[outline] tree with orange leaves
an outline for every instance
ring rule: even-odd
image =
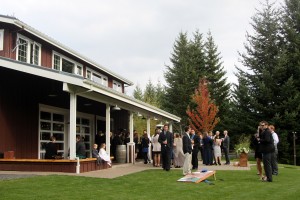
[[[195,130],[200,131],[212,131],[219,121],[219,118],[215,118],[218,112],[218,108],[210,98],[210,96],[207,85],[208,81],[205,79],[200,79],[198,88],[196,89],[195,90],[195,94],[192,95],[192,100],[196,105],[195,109],[191,109],[189,105],[186,112],[189,118],[189,122],[191,127]]]

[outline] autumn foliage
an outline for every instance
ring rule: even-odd
[[[203,79],[198,82],[200,83],[199,84],[198,89],[195,89],[195,94],[192,95],[192,100],[196,105],[195,109],[191,109],[189,105],[186,112],[189,118],[189,122],[191,127],[195,130],[200,131],[212,131],[219,121],[219,118],[215,118],[218,112],[218,108],[213,102],[210,98],[210,95],[207,86],[207,79]]]

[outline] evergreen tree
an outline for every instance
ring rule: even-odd
[[[158,108],[162,108],[164,97],[165,94],[165,90],[160,81],[158,81],[157,85],[155,89],[156,89],[156,105]]]
[[[197,82],[198,78],[195,81],[195,74],[197,74],[195,70],[195,66],[192,62],[191,57],[191,46],[187,38],[187,33],[180,33],[179,36],[175,42],[173,49],[173,52],[170,59],[172,66],[166,66],[167,70],[165,73],[165,78],[167,83],[166,90],[166,94],[163,103],[163,108],[172,113],[182,118],[181,122],[184,126],[187,124],[187,120],[186,109],[190,102],[190,96],[193,92],[196,87],[195,83]]]
[[[205,76],[209,83],[209,89],[211,96],[215,103],[219,108],[218,117],[220,117],[220,123],[217,128],[227,129],[227,126],[231,123],[228,121],[229,99],[230,85],[231,84],[227,83],[226,73],[222,64],[220,53],[213,39],[211,32],[209,31],[207,35],[207,39],[205,43]]]
[[[145,89],[143,97],[143,101],[149,104],[157,106],[156,105],[156,89],[151,80],[149,79]]]
[[[295,26],[289,27],[292,23],[285,21],[290,12],[286,13],[286,18],[281,16],[282,14],[279,9],[274,8],[274,5],[266,1],[263,10],[258,12],[252,19],[253,21],[252,26],[255,31],[253,35],[247,35],[247,44],[245,44],[246,53],[240,55],[243,66],[248,69],[243,70],[239,67],[238,72],[239,85],[235,86],[234,95],[235,110],[236,112],[235,118],[237,122],[243,124],[240,129],[240,134],[244,131],[255,132],[259,121],[264,120],[268,121],[277,127],[277,131],[281,131],[283,136],[279,144],[280,156],[281,160],[288,160],[286,156],[288,155],[286,142],[289,142],[283,137],[288,135],[287,133],[296,128],[299,128],[297,121],[299,121],[299,106],[300,98],[299,89],[296,84],[299,80],[297,65],[299,66],[299,57],[295,56],[299,50],[299,46],[296,48],[290,47],[296,45],[295,38],[289,40],[284,33],[292,33],[291,29],[295,28]],[[294,33],[299,36],[299,31]],[[285,19],[280,23],[281,18]],[[298,7],[298,16],[299,14],[299,5]],[[292,58],[295,58],[294,63]]]
[[[139,85],[140,84],[137,84],[135,90],[134,88],[133,97],[138,100],[143,100],[143,92]]]

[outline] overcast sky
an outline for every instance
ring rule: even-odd
[[[255,9],[262,9],[261,2],[265,0],[137,0],[53,0],[49,1],[33,0],[10,0],[1,2],[0,14],[13,16],[76,51],[107,68],[132,81],[135,85],[125,89],[130,96],[137,83],[143,90],[149,78],[155,85],[159,79],[164,84],[165,65],[170,65],[169,59],[173,50],[174,43],[180,32],[187,32],[190,38],[197,29],[206,37],[206,33],[210,30],[221,54],[224,68],[227,71],[228,82],[236,82],[234,65],[238,65],[238,51],[244,52],[243,44],[246,40],[245,37],[246,31],[253,32],[250,25],[251,17],[256,13]],[[277,0],[278,4],[284,0]]]

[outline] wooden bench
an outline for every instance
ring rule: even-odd
[[[76,173],[77,160],[61,159],[0,159],[0,170],[7,171],[31,171],[52,172],[61,172]],[[80,169],[80,173],[84,173],[85,172],[106,169],[110,167],[106,162],[101,162],[99,165],[96,158],[88,158],[84,159],[79,159]]]

